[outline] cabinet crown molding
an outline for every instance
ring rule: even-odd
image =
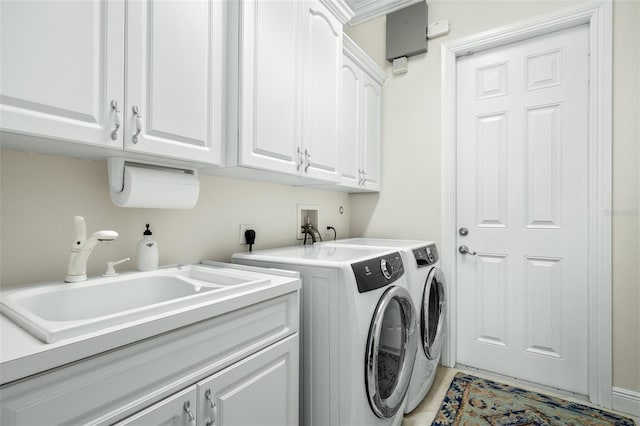
[[[343,53],[355,62],[377,82],[382,85],[388,77],[385,71],[372,59],[351,39],[345,34],[343,36]]]
[[[321,3],[326,6],[343,25],[349,22],[353,19],[354,15],[354,11],[348,5],[345,1],[341,0],[320,0]]]

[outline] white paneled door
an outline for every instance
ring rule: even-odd
[[[582,394],[588,394],[587,238],[588,140],[588,27],[584,25],[459,58],[457,62],[457,212],[458,235],[457,271],[458,277],[457,359],[458,363]]]

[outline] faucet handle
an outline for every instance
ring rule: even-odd
[[[125,262],[131,259],[129,258],[125,258],[120,260],[115,261],[111,261],[107,262],[107,266],[106,270],[103,275],[103,276],[108,277],[112,276],[116,276],[119,274],[115,271],[114,266]]]

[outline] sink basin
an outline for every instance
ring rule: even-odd
[[[48,343],[97,331],[159,314],[167,314],[203,303],[268,284],[270,280],[245,274],[192,265],[171,268],[150,272],[134,273],[113,277],[99,278],[77,283],[54,282],[15,289],[0,291],[0,311],[37,338]]]

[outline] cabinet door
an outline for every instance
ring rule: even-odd
[[[170,426],[196,426],[195,417],[197,412],[196,401],[196,386],[194,385],[163,400],[138,413],[133,415],[114,425],[115,426],[140,426],[163,425]]]
[[[361,132],[360,119],[361,107],[360,96],[362,83],[361,80],[362,73],[358,66],[347,56],[343,56],[342,75],[342,104],[341,108],[342,130],[339,161],[339,170],[341,179],[341,183],[354,187],[358,186],[361,178],[360,171],[360,159],[361,155],[360,148],[360,142]]]
[[[301,169],[299,149],[300,133],[300,107],[299,103],[300,91],[300,67],[299,54],[301,7],[299,1],[280,1],[242,0],[240,4],[241,33],[239,43],[241,47],[239,80],[240,88],[240,127],[238,159],[239,165],[252,167],[291,174],[299,174]]]
[[[120,1],[36,1],[2,0],[0,4],[0,37],[2,41],[0,53],[2,68],[0,75],[0,126],[6,131],[103,146],[122,148],[122,132],[116,133],[116,140],[112,140],[111,133],[115,129],[116,113],[111,107],[112,100],[116,102],[118,108],[122,109],[124,56],[124,3]]]
[[[226,26],[226,2],[218,0],[150,0],[129,2],[127,20],[127,59],[126,86],[127,104],[125,128],[125,150],[210,164],[221,164],[221,146],[224,135],[224,93]]]
[[[341,101],[342,49],[342,27],[338,19],[329,12],[327,8],[318,1],[305,1],[305,25],[306,39],[303,52],[306,56],[305,71],[305,84],[303,108],[303,144],[305,152],[305,173],[311,177],[337,181],[339,177],[337,171],[337,156],[340,133],[340,118],[339,113]]]
[[[381,168],[380,164],[381,156],[382,89],[381,85],[371,78],[367,73],[363,73],[363,94],[362,98],[363,106],[362,128],[363,134],[363,166],[365,182],[365,188],[373,190],[380,190],[380,182]]]
[[[298,364],[299,350],[298,334],[289,337],[265,349],[198,383],[198,414],[199,424],[215,424],[215,426],[248,426],[257,425],[268,426],[298,425],[298,406],[299,368]]]

